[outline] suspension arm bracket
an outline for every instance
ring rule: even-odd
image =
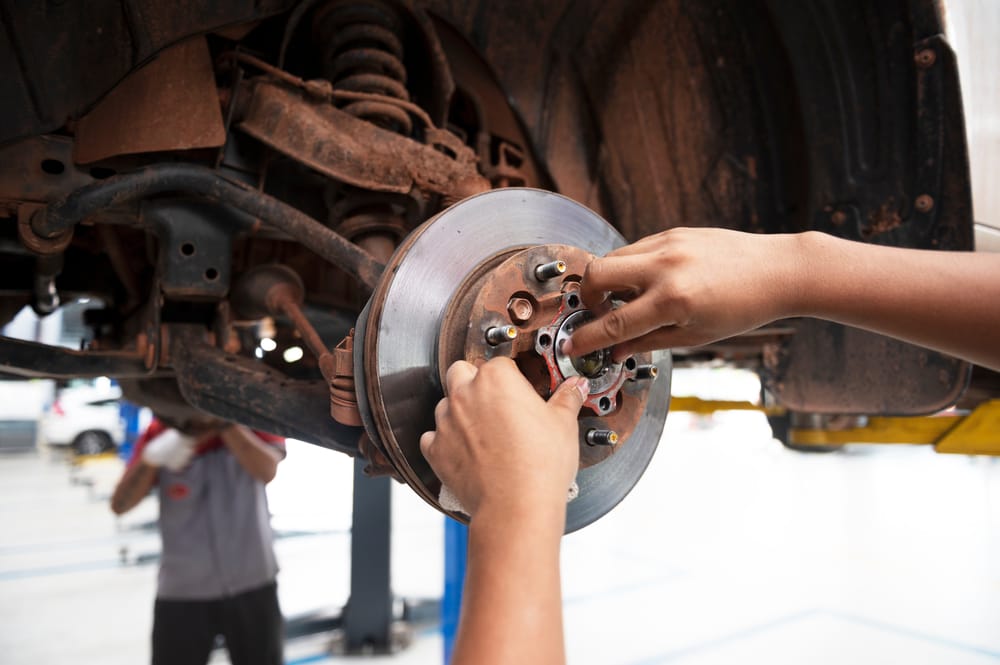
[[[381,128],[339,109],[327,102],[313,98],[301,91],[265,78],[259,78],[243,101],[238,128],[276,150],[330,177],[364,189],[405,194],[415,187],[428,193],[440,194],[454,201],[491,189],[489,182],[478,173],[476,155],[466,146],[448,146],[456,153],[454,158],[430,146]]]

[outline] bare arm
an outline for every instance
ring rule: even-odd
[[[466,584],[453,660],[454,665],[533,664],[553,665],[565,662],[559,559],[560,541],[565,526],[567,489],[575,476],[579,461],[577,418],[587,386],[585,380],[566,381],[547,402],[541,399],[509,358],[497,358],[477,369],[460,360],[447,373],[448,397],[440,402],[435,412],[437,430],[423,434],[420,447],[437,474],[469,511],[470,525]]]
[[[157,468],[139,460],[128,467],[116,486],[111,498],[111,509],[116,515],[120,515],[134,508],[142,499],[146,497],[156,480],[157,474]]]
[[[527,508],[522,512],[498,506],[480,511],[470,524],[466,582],[464,590],[459,628],[454,648],[453,665],[520,664],[554,665],[565,662],[562,613],[561,580],[559,565],[560,540],[565,526],[565,496],[558,511],[555,506]]]
[[[790,315],[814,316],[878,332],[953,355],[992,369],[1000,369],[1000,254],[918,250],[884,247],[842,240],[821,233],[809,233],[802,237],[806,255],[812,258],[802,275],[803,288],[789,306]]]
[[[263,483],[269,483],[275,476],[278,464],[283,458],[282,452],[264,441],[248,428],[237,424],[233,424],[223,429],[220,434],[224,443],[240,464],[251,476]]]
[[[627,301],[625,305],[603,315],[574,334],[569,352],[579,354],[614,345],[617,358],[642,350],[704,344],[747,331],[778,319],[796,316],[812,316],[871,330],[951,354],[995,370],[1000,364],[1000,255],[891,248],[850,241],[819,233],[760,235],[721,229],[676,229],[646,238],[592,262],[583,278],[582,295],[589,307],[599,307],[609,292]]]

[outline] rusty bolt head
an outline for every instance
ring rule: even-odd
[[[532,302],[526,298],[516,297],[512,297],[508,304],[508,312],[512,322],[520,324],[528,322],[531,318],[534,312]]]
[[[934,206],[934,200],[931,196],[924,194],[917,197],[915,201],[915,207],[918,212],[926,213],[932,210]]]
[[[936,61],[936,52],[932,49],[920,49],[915,55],[915,61],[918,66],[925,69],[933,66]]]

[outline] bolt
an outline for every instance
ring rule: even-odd
[[[513,322],[520,323],[525,323],[530,320],[533,314],[533,305],[529,299],[518,297],[512,297],[508,304],[508,312]]]
[[[510,324],[505,326],[494,326],[488,329],[485,334],[486,341],[492,346],[497,346],[503,343],[512,341],[517,338],[518,333],[516,328]]]
[[[567,267],[564,261],[560,260],[550,262],[536,266],[534,272],[536,279],[544,282],[559,276],[566,272]]]
[[[915,61],[918,66],[925,69],[929,68],[935,64],[936,60],[936,52],[932,49],[922,49],[915,54]]]
[[[932,210],[934,206],[934,199],[930,196],[926,194],[922,194],[917,197],[915,201],[915,207],[918,212],[926,213]]]
[[[612,446],[618,443],[619,437],[615,431],[602,429],[591,429],[585,434],[585,439],[588,445],[595,446]]]
[[[652,363],[648,365],[641,365],[636,368],[636,372],[635,379],[655,379],[658,374],[658,367]]]

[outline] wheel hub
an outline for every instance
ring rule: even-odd
[[[540,395],[547,398],[564,379],[581,374],[590,378],[590,393],[579,416],[581,467],[577,480],[581,494],[568,506],[567,533],[587,525],[613,508],[638,480],[656,448],[667,412],[670,360],[667,353],[637,354],[617,364],[605,350],[574,359],[560,351],[571,331],[593,317],[580,300],[579,283],[588,262],[625,243],[616,230],[591,211],[564,197],[543,191],[511,188],[487,192],[452,206],[414,231],[394,254],[358,324],[355,363],[360,410],[369,436],[402,480],[438,510],[440,483],[419,451],[419,436],[434,427],[433,408],[443,395],[444,373],[454,360],[480,361],[503,355],[512,358]],[[465,522],[466,515],[447,513]]]

